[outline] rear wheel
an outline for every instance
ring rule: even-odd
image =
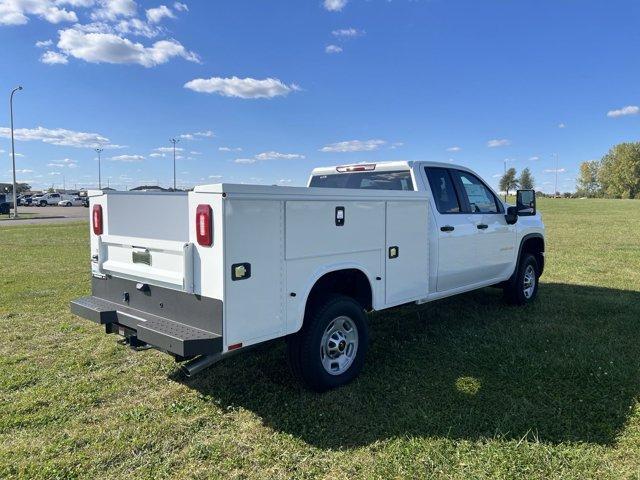
[[[536,298],[538,289],[539,267],[535,256],[526,252],[521,257],[516,271],[512,277],[504,288],[505,296],[508,302],[517,305],[524,305],[530,303]]]
[[[288,351],[289,361],[294,375],[313,391],[321,392],[344,385],[354,379],[362,369],[368,344],[368,329],[365,315],[362,306],[350,297],[339,295],[330,297],[307,314],[303,328],[300,332],[288,338]]]

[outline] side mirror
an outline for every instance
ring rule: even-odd
[[[506,211],[505,218],[507,224],[512,225],[516,223],[518,218],[517,209],[517,207],[513,206],[509,206]]]
[[[534,190],[517,190],[516,201],[517,216],[532,216],[536,214],[536,199]]]

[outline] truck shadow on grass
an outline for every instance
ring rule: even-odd
[[[204,399],[227,408],[243,408],[255,413],[269,426],[320,448],[350,448],[396,437],[438,437],[473,440],[484,438],[519,439],[524,437],[550,443],[575,442],[611,444],[624,426],[635,398],[640,391],[640,293],[594,287],[543,282],[537,302],[525,308],[505,306],[497,289],[487,289],[426,305],[402,307],[370,316],[371,342],[365,369],[358,380],[343,388],[320,395],[303,390],[288,372],[284,343],[272,344],[218,364],[194,379],[173,378],[200,392]]]

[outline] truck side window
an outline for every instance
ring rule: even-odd
[[[471,213],[499,213],[500,211],[495,196],[484,184],[480,179],[470,173],[458,170],[451,172],[458,178],[463,189],[463,192],[467,199]]]
[[[460,205],[452,180],[448,171],[444,168],[430,167],[426,167],[425,169],[437,209],[441,213],[460,213]]]

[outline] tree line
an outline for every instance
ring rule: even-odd
[[[640,199],[640,141],[631,143],[622,143],[615,146],[600,160],[585,161],[580,166],[579,175],[577,179],[577,196],[611,198]]]
[[[535,180],[529,168],[524,168],[518,178],[516,169],[512,167],[507,170],[500,180],[499,185],[500,190],[505,192],[508,196],[510,191],[520,188],[521,189],[534,189],[535,185]]]

